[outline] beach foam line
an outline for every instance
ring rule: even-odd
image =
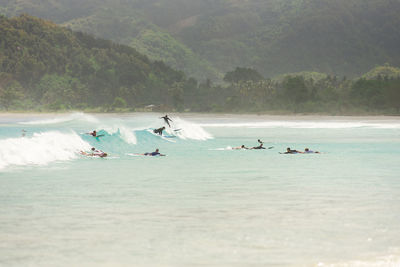
[[[312,121],[268,121],[264,122],[257,122],[235,123],[204,123],[199,125],[203,127],[228,128],[287,128],[320,129],[336,129],[359,128],[366,128],[389,129],[400,129],[400,122],[352,122],[326,121],[322,122]]]
[[[19,124],[28,125],[41,125],[56,124],[63,123],[71,121],[81,121],[93,123],[98,123],[99,121],[98,119],[93,116],[79,112],[75,113],[72,113],[68,115],[53,118],[47,119],[35,120],[31,121],[19,122]]]

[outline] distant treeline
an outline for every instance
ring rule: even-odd
[[[231,94],[226,96],[223,109],[227,110],[240,112],[247,111],[260,112],[271,111],[301,113],[351,114],[362,114],[366,113],[383,114],[400,114],[400,76],[386,76],[378,75],[372,78],[361,78],[354,80],[349,80],[344,77],[340,78],[327,75],[323,78],[316,80],[305,76],[287,75],[283,79],[276,81],[268,79],[240,81],[232,83],[226,90]]]
[[[324,75],[290,74],[276,80],[266,79],[255,70],[248,68],[237,68],[224,76],[225,85],[215,85],[209,80],[200,83],[195,79],[186,77],[183,72],[174,70],[160,61],[152,61],[132,48],[60,27],[52,23],[26,15],[12,18],[0,17],[0,111],[19,110],[41,111],[68,110],[115,111],[130,111],[141,110],[147,106],[166,111],[221,112],[270,112],[283,113],[287,112],[344,114],[367,113],[400,114],[400,81],[398,69],[387,66],[379,68],[362,78],[355,80]],[[386,73],[387,68],[392,72]]]

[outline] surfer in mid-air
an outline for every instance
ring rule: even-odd
[[[167,126],[171,127],[169,121],[173,122],[172,121],[168,116],[167,113],[165,116],[161,117],[163,120],[164,118],[164,121],[169,125]]]
[[[162,128],[154,129],[153,132],[157,134],[162,135],[163,130],[165,130],[165,127],[160,127]]]

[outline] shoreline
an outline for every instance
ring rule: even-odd
[[[231,118],[234,117],[240,119],[250,119],[250,118],[258,120],[284,120],[288,121],[297,120],[344,120],[348,119],[355,120],[368,120],[387,119],[400,120],[400,115],[374,115],[370,114],[360,115],[339,115],[317,114],[303,114],[299,113],[291,114],[244,113],[212,113],[190,112],[157,112],[153,111],[145,112],[142,111],[138,112],[94,112],[72,111],[65,112],[0,112],[0,119],[7,118],[15,118],[32,117],[45,118],[63,116],[75,114],[84,114],[96,116],[102,116],[106,117],[113,116],[124,116],[122,117],[149,114],[155,114],[157,117],[161,114],[168,114],[173,117],[179,117],[188,118],[193,117],[200,118],[202,117],[207,118],[211,117],[217,119]]]

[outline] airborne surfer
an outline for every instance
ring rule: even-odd
[[[167,123],[169,127],[171,127],[169,121],[173,122],[172,121],[168,116],[167,113],[165,116],[161,117],[160,118],[164,119],[165,123]]]

